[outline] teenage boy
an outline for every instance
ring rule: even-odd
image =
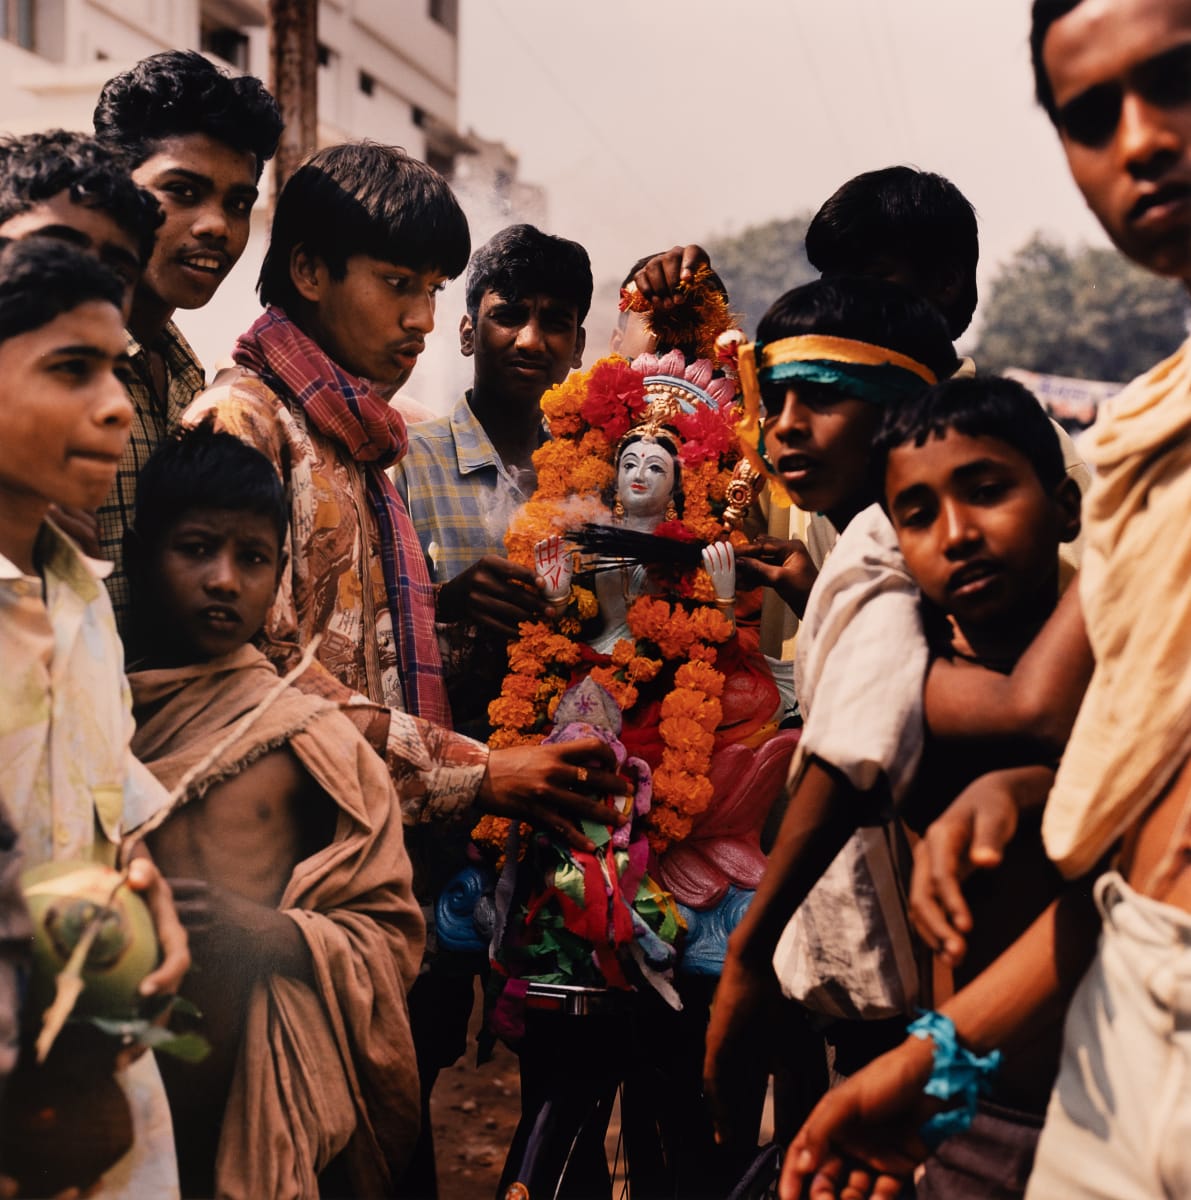
[[[460,865],[459,839],[481,810],[519,816],[588,848],[577,821],[607,813],[598,796],[625,791],[607,748],[593,739],[554,746],[493,750],[452,731],[435,630],[433,592],[412,522],[384,468],[401,459],[406,447],[405,423],[372,386],[395,390],[407,380],[433,326],[436,294],[466,266],[470,246],[466,219],[441,175],[395,148],[364,142],[322,149],[292,175],[278,197],[259,289],[267,310],[236,344],[235,368],[185,414],[188,424],[207,419],[259,449],[273,462],[291,493],[290,562],[259,642],[280,670],[289,670],[313,636],[322,635],[317,671],[306,672],[302,685],[339,700],[389,766],[401,798],[418,897],[428,904]],[[424,1004],[413,1028],[419,1048],[442,1037],[455,1047],[471,1006],[471,978],[452,1000]],[[428,1062],[422,1087],[427,1095],[434,1073]]]
[[[947,381],[893,414],[876,442],[877,471],[885,480],[885,503],[908,569],[923,594],[935,687],[928,688],[926,710],[928,731],[921,764],[901,814],[919,835],[975,779],[986,772],[1034,762],[1038,747],[1032,738],[977,738],[940,736],[948,726],[943,674],[984,676],[981,667],[1008,674],[1056,607],[1059,594],[1059,547],[1078,535],[1080,494],[1067,475],[1053,426],[1033,396],[1014,381],[991,377]],[[967,1196],[1012,1200],[1023,1194],[1058,1059],[1061,1026],[1056,1019],[1028,1047],[1004,1064],[987,1099],[981,1101],[969,1130],[944,1142],[930,1159],[916,1189],[922,1200]],[[1044,857],[1037,814],[1022,818],[996,869],[974,880],[967,891],[974,932],[953,976],[957,986],[966,984],[1015,940],[1060,891],[1060,878]]]
[[[115,865],[119,845],[163,802],[165,793],[128,751],[132,728],[121,648],[101,574],[46,517],[52,504],[94,510],[111,485],[131,421],[131,408],[119,375],[127,362],[119,280],[91,257],[58,241],[31,238],[0,249],[0,524],[0,712],[0,803],[10,814],[27,865],[85,858]],[[144,1056],[125,1072],[133,1108],[134,1145],[108,1175],[108,1195],[171,1195],[177,1184],[165,1099],[151,1056]],[[162,965],[141,983],[144,996],[175,990],[189,963],[186,940],[165,887],[143,848],[132,861],[133,886],[145,889],[164,954]]]
[[[134,290],[150,257],[163,216],[154,197],[131,180],[128,165],[118,153],[83,134],[58,130],[0,138],[0,238],[17,239],[33,235],[58,238],[94,255],[124,283],[123,307],[126,319],[130,311]]]
[[[199,1008],[213,1053],[200,1065],[162,1063],[173,1115],[183,1196],[275,1196],[283,1194],[390,1195],[417,1134],[418,1087],[405,1000],[421,955],[425,927],[413,895],[397,797],[383,764],[335,704],[289,689],[271,699],[258,721],[210,760],[233,725],[277,689],[277,672],[250,643],[264,622],[285,565],[283,545],[290,518],[282,485],[270,462],[238,439],[200,427],[162,445],[142,471],[128,556],[136,629],[145,653],[130,675],[137,729],[132,750],[170,789],[201,760],[183,802],[148,839],[188,930],[196,967],[183,991]]]
[[[410,428],[408,452],[396,468],[395,482],[407,506],[430,569],[455,725],[487,736],[486,711],[505,673],[504,646],[521,621],[538,618],[546,608],[532,571],[507,561],[504,539],[512,513],[532,497],[537,481],[531,457],[545,437],[540,404],[542,395],[580,365],[585,341],[583,323],[591,302],[592,280],[588,253],[577,243],[543,233],[529,224],[504,228],[474,254],[467,274],[466,311],[460,323],[460,351],[475,362],[473,384],[449,415]]]
[[[1042,829],[1048,853],[1067,877],[1085,881],[1046,912],[1004,956],[943,1006],[962,1053],[1012,1049],[1048,1013],[1067,1005],[1063,1055],[1027,1195],[1034,1197],[1164,1195],[1186,1191],[1186,998],[1176,982],[1187,977],[1191,926],[1187,856],[1189,679],[1186,507],[1191,480],[1187,435],[1191,409],[1191,343],[1132,385],[1103,412],[1087,447],[1096,478],[1084,504],[1087,548],[1077,599],[1096,666],[1045,810]],[[1191,48],[1191,5],[1185,0],[1035,0],[1031,39],[1038,98],[1056,126],[1077,185],[1117,247],[1144,267],[1191,284],[1191,95],[1186,86]],[[921,1089],[936,1072],[933,1039],[910,1039],[825,1100],[791,1146],[782,1195],[796,1197],[808,1175],[821,1169],[813,1194],[830,1196],[842,1185],[891,1195],[922,1149],[913,1132],[927,1110]],[[1110,854],[1115,867],[1094,882],[1095,908],[1088,899],[1088,876]],[[878,1169],[868,1174],[843,1155],[855,1154]]]
[[[114,488],[98,514],[100,553],[116,564],[108,583],[121,632],[126,632],[128,592],[122,564],[124,531],[133,518],[137,472],[205,384],[204,370],[172,319],[176,310],[205,307],[246,248],[261,172],[275,151],[283,124],[276,104],[259,80],[251,76],[229,77],[195,51],[168,51],[147,58],[104,84],[93,116],[96,138],[126,158],[133,181],[155,197],[165,215],[153,250],[134,294],[128,326],[130,337],[130,395],[134,409],[133,425]]]
[[[872,444],[885,412],[949,374],[955,360],[945,323],[933,306],[902,288],[876,279],[838,279],[807,284],[782,296],[761,319],[756,346],[742,350],[741,376],[752,426],[741,442],[759,466],[805,511],[822,513],[842,537],[815,582],[798,645],[796,684],[806,723],[791,780],[790,801],[752,905],[730,939],[709,1026],[706,1067],[709,1093],[719,1101],[722,1132],[731,1140],[743,1111],[734,1098],[747,1094],[760,1054],[752,1048],[766,1024],[758,1019],[777,998],[772,956],[789,917],[859,825],[878,822],[887,796],[900,797],[913,774],[898,722],[919,727],[926,645],[918,612],[918,597],[897,557],[896,539],[878,506],[871,471]],[[834,1029],[838,1062],[851,1050],[860,1058],[875,1026],[854,1020]],[[883,650],[877,684],[856,686],[857,672],[869,670],[874,648]]]
[[[153,249],[157,229],[163,218],[155,198],[131,181],[128,166],[118,154],[86,135],[58,130],[0,139],[0,237],[18,239],[34,235],[59,239],[95,256],[123,281],[122,310],[127,321],[136,285]],[[54,508],[54,522],[93,558],[101,555],[97,517],[95,513]]]

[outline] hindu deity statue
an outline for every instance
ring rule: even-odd
[[[557,618],[524,624],[509,650],[509,672],[490,712],[496,746],[557,738],[561,714],[573,725],[577,695],[590,710],[596,688],[616,715],[614,737],[649,797],[634,804],[632,828],[607,839],[595,865],[567,851],[527,907],[541,917],[540,897],[550,895],[560,906],[544,927],[545,945],[556,941],[562,925],[587,921],[557,880],[600,877],[664,939],[679,932],[667,916],[675,900],[685,909],[709,912],[756,887],[764,867],[759,832],[782,783],[798,734],[778,727],[786,704],[769,662],[759,653],[756,623],[760,596],[736,591],[736,546],[749,540],[737,527],[752,501],[752,483],[734,432],[740,413],[731,365],[715,359],[714,342],[726,322],[683,340],[701,351],[695,359],[677,349],[628,361],[613,355],[552,389],[541,402],[552,436],[535,455],[539,489],[510,527],[509,557],[532,566],[546,582]],[[661,963],[658,947],[635,920],[621,922],[628,942],[616,950],[620,959]],[[566,956],[577,982],[621,986],[602,947],[603,963]],[[473,836],[508,861],[508,825],[485,817]],[[631,862],[630,887],[617,886],[614,876]]]

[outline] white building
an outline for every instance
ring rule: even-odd
[[[267,0],[0,0],[0,128],[17,133],[56,127],[90,130],[93,108],[103,82],[146,55],[172,48],[196,48],[236,70],[268,78]],[[532,216],[509,215],[506,220],[539,219],[544,211],[541,193],[515,183],[516,157],[500,145],[457,134],[458,52],[458,0],[319,0],[319,141],[322,146],[362,136],[400,146],[453,178],[458,156],[501,157],[501,172],[492,174],[508,197],[532,204]],[[179,324],[211,372],[260,310],[253,289],[268,234],[267,175],[247,252],[206,310],[178,314]],[[466,371],[460,366],[454,332],[434,336],[413,383],[419,398],[439,409],[449,406]],[[464,207],[477,214],[477,241],[489,231],[490,219],[478,211],[484,197],[469,185]],[[462,309],[460,284],[446,294],[442,307],[457,318]]]

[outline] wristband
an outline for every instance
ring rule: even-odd
[[[954,1024],[950,1018],[933,1011],[926,1011],[908,1026],[907,1032],[915,1037],[932,1040],[934,1047],[932,1073],[924,1088],[925,1094],[946,1102],[959,1101],[956,1106],[936,1114],[924,1123],[919,1132],[923,1139],[932,1149],[948,1137],[968,1130],[975,1115],[978,1098],[990,1089],[992,1078],[1000,1066],[1002,1055],[998,1049],[983,1057],[976,1055],[959,1044]]]

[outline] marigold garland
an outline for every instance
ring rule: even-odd
[[[615,644],[608,665],[591,668],[590,674],[626,713],[639,703],[644,688],[662,689],[659,735],[663,745],[661,762],[653,774],[652,808],[646,819],[650,845],[657,854],[689,835],[695,817],[709,805],[713,790],[708,778],[725,680],[716,668],[717,646],[732,637],[732,623],[712,603],[714,591],[704,569],[676,580],[671,599],[645,593],[629,605],[626,616],[630,636]],[[614,355],[552,388],[540,403],[552,437],[534,455],[538,489],[513,522],[505,542],[512,560],[532,566],[534,544],[552,534],[562,535],[586,521],[607,522],[609,513],[602,499],[615,482],[614,452],[617,441],[648,413],[643,373]],[[592,590],[574,585],[568,606],[556,623],[524,622],[509,649],[509,672],[489,710],[493,747],[539,743],[549,732],[555,710],[583,655],[576,641],[584,623],[597,615],[599,606]],[[679,434],[684,503],[682,517],[656,527],[656,535],[709,542],[723,537],[724,496],[739,454],[726,410],[677,414],[673,423]],[[707,299],[691,296],[700,315],[699,346],[702,356],[711,357],[714,338],[728,322],[721,296]],[[473,838],[501,851],[506,843],[508,820],[486,816],[473,831]],[[712,366],[695,364],[691,369],[710,378]]]

